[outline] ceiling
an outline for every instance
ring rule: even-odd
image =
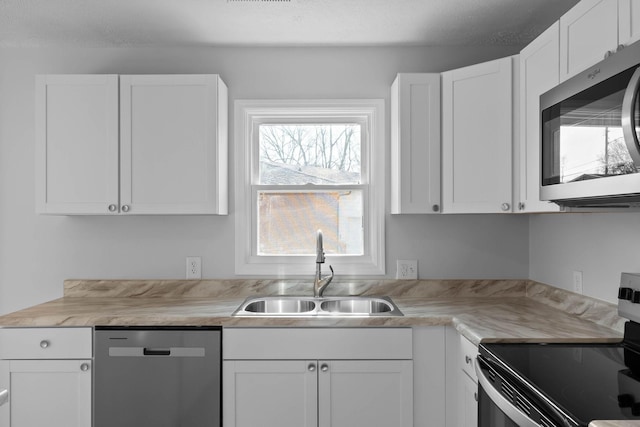
[[[337,46],[524,46],[555,21],[579,0],[0,0],[0,47],[97,46]]]

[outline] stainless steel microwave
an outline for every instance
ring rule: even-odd
[[[640,128],[640,107],[638,93],[640,86],[640,42],[625,48],[585,71],[569,79],[541,96],[540,100],[541,116],[541,199],[552,201],[562,206],[575,207],[623,207],[640,206],[640,146],[638,135]]]

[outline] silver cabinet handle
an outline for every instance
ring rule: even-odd
[[[81,371],[85,372],[89,370],[90,367],[88,363],[82,363],[80,366]]]
[[[508,203],[502,203],[501,207],[502,211],[508,211],[510,208],[510,204]]]
[[[316,369],[316,365],[312,363],[308,365],[308,369],[310,372],[314,372]]]
[[[9,398],[9,393],[7,389],[0,391],[0,406],[8,402]]]
[[[44,349],[48,348],[50,346],[50,342],[47,340],[42,340],[40,343],[40,347]]]
[[[122,207],[122,211],[125,212],[129,212],[130,208],[130,206],[128,205],[123,205]]]
[[[640,68],[638,68],[632,76],[625,92],[622,105],[621,116],[621,121],[625,143],[635,166],[640,167],[640,144],[638,140],[638,135],[635,128],[636,127],[635,118],[635,107],[638,97],[638,91],[640,87]]]
[[[476,392],[474,392],[474,399],[477,403],[478,399],[478,393]]]
[[[117,205],[115,204],[110,204],[108,207],[109,212],[116,212],[117,208]]]
[[[328,364],[322,364],[320,369],[321,369],[322,372],[326,372],[330,369],[329,368]]]

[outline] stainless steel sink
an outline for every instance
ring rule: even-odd
[[[393,304],[385,300],[377,298],[352,298],[348,299],[339,299],[323,301],[320,307],[321,310],[332,313],[357,314],[373,314],[388,313],[392,312],[394,308]]]
[[[252,313],[275,314],[292,314],[312,312],[316,307],[316,302],[310,299],[292,298],[262,298],[251,301],[244,305],[244,311]]]
[[[364,317],[375,316],[404,316],[389,297],[360,297],[356,296],[340,297],[327,297],[315,298],[298,296],[248,297],[232,315],[236,316],[259,317],[313,317],[346,316]]]

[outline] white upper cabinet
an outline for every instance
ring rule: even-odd
[[[617,50],[620,44],[627,42],[627,40],[619,40],[619,7],[618,0],[582,0],[564,15],[560,19],[560,80],[563,81],[602,60],[608,55]],[[630,19],[626,14],[620,13],[626,19]]]
[[[109,205],[118,206],[118,142],[118,75],[54,75],[56,76],[36,76],[36,209],[38,213],[59,214],[75,213],[80,214],[109,213]]]
[[[218,75],[139,75],[133,76],[69,75],[65,76],[38,76],[36,81],[37,107],[37,178],[36,206],[39,213],[56,214],[227,214],[227,89]]]
[[[402,73],[397,75],[391,90],[391,214],[439,213],[441,209],[440,126],[440,74],[414,73]]]
[[[513,77],[514,57],[509,57],[442,73],[442,187],[443,213],[495,213],[512,211],[512,177],[513,105]]]
[[[515,208],[516,212],[552,212],[559,211],[559,207],[552,203],[540,200],[540,101],[540,95],[554,87],[559,83],[559,25],[557,22],[548,29],[520,52],[520,107],[519,170],[519,200]]]
[[[640,40],[640,3],[636,0],[619,0],[619,38],[620,44],[628,45],[636,41]]]
[[[120,77],[121,123],[121,141],[120,150],[121,172],[121,209],[132,214],[182,214],[227,213],[227,177],[227,104],[226,88],[218,76],[212,75],[130,75]]]

